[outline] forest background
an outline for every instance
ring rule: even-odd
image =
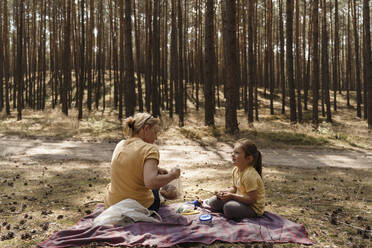
[[[0,132],[5,141],[10,135],[25,138],[24,142],[40,139],[63,141],[107,142],[114,143],[121,139],[121,120],[137,112],[147,111],[161,118],[163,131],[158,145],[171,143],[202,146],[210,146],[217,141],[231,145],[237,138],[250,137],[262,148],[269,148],[277,152],[283,149],[337,149],[339,155],[356,150],[360,156],[370,157],[372,143],[370,131],[372,127],[372,82],[370,1],[366,0],[285,0],[235,0],[189,0],[136,0],[58,0],[2,0],[0,4]],[[2,211],[7,216],[0,229],[3,242],[11,248],[20,241],[22,245],[45,239],[44,224],[52,222],[53,214],[28,224],[23,219],[23,202],[28,201],[29,216],[39,208],[55,202],[54,212],[59,213],[58,206],[67,204],[55,201],[64,191],[56,185],[60,168],[67,169],[66,175],[88,186],[89,199],[99,199],[100,189],[108,180],[109,164],[96,162],[90,167],[105,178],[90,177],[85,170],[89,163],[80,159],[70,161],[81,172],[79,176],[52,159],[22,162],[18,158],[1,154],[4,159],[1,165]],[[312,219],[307,206],[308,197],[297,199],[299,208],[281,209],[281,214],[309,225],[317,245],[368,246],[370,241],[371,183],[366,179],[370,172],[365,168],[353,168],[351,158],[347,169],[328,168],[330,188],[343,187],[351,189],[327,195],[330,189],[323,185],[319,189],[318,195],[328,196],[332,203],[318,202],[314,211],[317,216],[326,209],[324,233],[316,229],[319,223]],[[319,168],[289,168],[284,164],[267,164],[268,195],[272,202],[283,201],[274,191],[282,182],[304,180],[304,189],[312,191],[314,182],[319,179]],[[188,183],[190,198],[201,196],[200,187],[216,187],[210,179],[195,179]],[[30,193],[35,200],[45,197],[48,204],[37,203],[22,198],[28,183],[43,193]],[[63,222],[47,232],[70,226],[81,212],[76,211],[63,220],[69,211],[61,212]],[[70,182],[74,198],[83,200],[85,196],[78,192],[82,186]],[[281,191],[290,201],[299,189],[290,187]],[[199,163],[192,161],[191,166],[203,171]],[[67,207],[82,210],[77,202]],[[47,189],[53,184],[55,195]],[[338,208],[352,205],[359,207],[353,208]],[[228,182],[226,175],[220,175],[224,181]],[[343,222],[335,221],[341,214]],[[26,174],[31,167],[35,173]],[[34,179],[42,174],[43,180]],[[9,187],[16,192],[9,194]],[[219,167],[211,163],[210,168]]]

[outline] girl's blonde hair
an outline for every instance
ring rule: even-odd
[[[123,124],[123,132],[126,138],[132,137],[139,133],[141,129],[145,127],[148,123],[151,127],[155,125],[160,123],[159,119],[154,117],[150,114],[146,112],[142,112],[144,113],[137,113],[133,116],[127,117],[129,118],[124,119]]]
[[[244,138],[237,141],[237,142],[243,150],[245,154],[246,157],[250,155],[254,156],[253,157],[253,166],[261,177],[262,177],[262,156],[260,151],[258,150],[256,145],[249,140]]]

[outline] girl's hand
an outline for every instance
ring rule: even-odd
[[[217,196],[220,199],[225,202],[227,202],[233,199],[234,194],[229,192],[223,191],[222,191],[218,193]]]

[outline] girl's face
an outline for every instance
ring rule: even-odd
[[[241,146],[241,145],[237,144],[239,145],[235,145],[232,155],[232,160],[235,166],[242,170],[252,163],[253,159],[253,156],[251,155],[246,156],[245,152],[244,151]]]

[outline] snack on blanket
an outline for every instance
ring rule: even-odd
[[[169,200],[173,200],[177,198],[178,194],[177,188],[173,185],[172,184],[168,184],[161,188],[160,192],[163,197]]]

